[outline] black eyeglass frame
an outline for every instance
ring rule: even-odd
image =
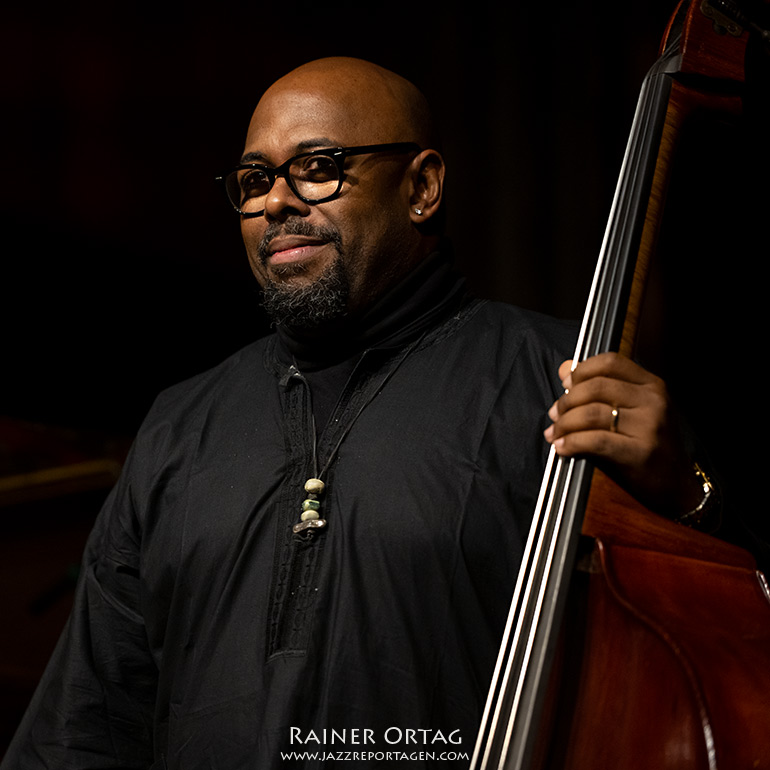
[[[293,156],[279,166],[274,168],[260,163],[239,164],[233,171],[215,178],[223,183],[228,200],[235,210],[244,218],[252,218],[264,215],[264,209],[254,213],[243,212],[230,195],[228,180],[231,176],[245,170],[259,170],[267,176],[269,183],[268,191],[273,187],[277,178],[281,177],[286,181],[293,194],[308,205],[313,205],[331,200],[339,194],[345,181],[344,162],[347,157],[365,154],[383,152],[405,153],[422,151],[419,144],[412,142],[396,142],[348,147],[324,148],[303,153]],[[317,199],[304,196],[297,190],[289,172],[291,165],[301,158],[321,155],[333,158],[338,170],[337,187],[333,193]]]

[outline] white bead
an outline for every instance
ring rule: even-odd
[[[323,493],[325,486],[324,482],[319,479],[315,478],[311,478],[306,481],[304,488],[307,493],[319,495]]]

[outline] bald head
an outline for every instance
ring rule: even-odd
[[[252,118],[252,127],[260,121],[262,104],[271,104],[277,99],[284,103],[301,99],[308,109],[313,101],[318,107],[336,103],[340,108],[337,115],[339,129],[358,130],[362,136],[368,136],[366,143],[376,143],[410,141],[418,143],[422,148],[437,147],[437,138],[428,103],[422,93],[408,80],[374,63],[349,57],[330,57],[309,62],[295,69],[277,81],[265,93]]]

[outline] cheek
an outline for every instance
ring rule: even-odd
[[[241,223],[241,232],[249,263],[252,271],[260,285],[264,285],[267,276],[266,271],[259,258],[258,253],[258,249],[264,228],[258,226],[257,220],[246,220]]]

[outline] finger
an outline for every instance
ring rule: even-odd
[[[595,377],[575,385],[555,402],[549,410],[548,415],[554,421],[561,419],[566,413],[579,407],[594,403],[611,407],[634,408],[651,402],[658,397],[644,389],[646,387],[607,377]]]
[[[632,439],[619,433],[614,433],[604,430],[587,430],[571,433],[560,437],[553,442],[554,448],[558,455],[564,457],[589,456],[596,461],[611,461],[613,465],[630,466],[636,462],[639,453],[637,443]]]
[[[595,377],[605,377],[622,380],[634,384],[647,384],[659,379],[630,359],[614,352],[609,352],[593,356],[579,363],[572,373],[573,386]]]
[[[571,387],[572,379],[571,377],[573,360],[569,359],[563,362],[559,367],[558,371],[558,375],[561,381],[563,389],[567,390]]]
[[[546,430],[544,434],[547,440],[552,442],[559,438],[571,433],[602,430],[612,433],[621,433],[627,436],[635,436],[643,426],[638,424],[638,410],[617,407],[613,405],[592,402],[571,410],[563,415]]]

